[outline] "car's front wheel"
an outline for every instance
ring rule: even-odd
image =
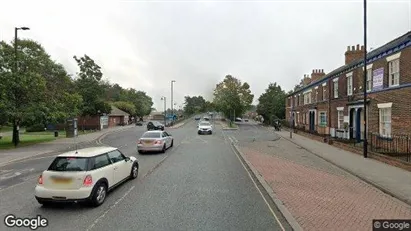
[[[91,204],[92,206],[97,207],[103,204],[106,198],[107,192],[107,186],[105,183],[101,182],[97,184],[94,189],[93,192],[91,199]]]
[[[166,151],[166,144],[164,144],[162,149],[161,152],[161,153],[165,153]]]

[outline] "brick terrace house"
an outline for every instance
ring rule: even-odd
[[[359,142],[363,139],[364,134],[363,97],[364,67],[363,62],[364,46],[348,47],[345,53],[345,64],[327,74],[322,70],[313,70],[311,76],[305,75],[303,81],[303,86],[289,95],[286,100],[286,119],[296,127],[314,133],[345,139],[353,139]],[[376,134],[378,138],[388,139],[397,134],[411,134],[411,105],[410,101],[411,97],[411,31],[404,35],[378,48],[368,52],[366,69],[367,73],[366,89],[368,93],[367,102],[367,134]]]

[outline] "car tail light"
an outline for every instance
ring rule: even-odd
[[[83,183],[84,186],[92,186],[93,181],[91,175],[87,175],[84,180]]]
[[[153,143],[155,144],[162,144],[162,141],[158,140]]]
[[[41,185],[43,184],[43,178],[41,174],[38,179],[38,184]]]

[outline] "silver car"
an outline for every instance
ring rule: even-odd
[[[173,147],[173,142],[174,140],[172,136],[165,131],[161,131],[158,130],[154,131],[146,131],[138,141],[137,147],[137,151],[141,154],[145,152],[155,151],[159,151],[163,153],[165,153],[165,152],[168,148]]]

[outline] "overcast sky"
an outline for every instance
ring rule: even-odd
[[[270,82],[277,82],[286,90],[291,89],[306,74],[311,73],[312,69],[324,69],[327,73],[344,64],[344,53],[348,45],[363,44],[363,21],[362,0],[292,1],[132,1],[84,1],[1,0],[0,15],[0,40],[13,40],[15,26],[28,26],[32,30],[19,33],[19,37],[37,40],[44,46],[53,59],[63,64],[70,74],[78,71],[72,55],[88,54],[102,67],[105,78],[126,88],[133,88],[144,91],[153,98],[156,108],[162,110],[161,95],[167,96],[167,108],[170,104],[170,81],[176,79],[174,99],[180,105],[183,101],[185,95],[202,95],[211,101],[214,86],[228,73],[250,84],[256,104],[258,98],[264,91]],[[368,48],[377,47],[411,30],[411,0],[401,0],[374,1],[368,0]]]

